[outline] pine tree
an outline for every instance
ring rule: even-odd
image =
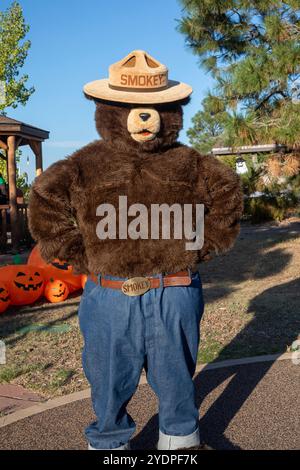
[[[300,0],[283,1],[275,0],[180,0],[184,7],[179,29],[186,37],[187,43],[200,60],[200,64],[212,75],[215,81],[215,89],[203,103],[202,108],[193,120],[193,126],[189,133],[192,144],[207,151],[215,144],[215,126],[217,127],[218,141],[225,145],[235,145],[277,142],[294,147],[300,147]]]
[[[193,146],[203,153],[208,153],[212,147],[217,146],[221,141],[225,123],[228,118],[228,114],[226,113],[222,102],[211,95],[208,95],[203,101],[202,108],[192,119],[193,127],[189,129],[187,133],[191,143]]]

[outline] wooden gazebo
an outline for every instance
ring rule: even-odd
[[[10,228],[12,245],[13,248],[17,248],[23,235],[23,231],[26,230],[27,214],[27,204],[18,204],[16,178],[16,150],[21,146],[29,145],[35,155],[36,165],[36,175],[39,175],[43,169],[42,142],[49,138],[49,132],[7,117],[0,115],[0,148],[5,151],[3,156],[0,152],[0,157],[6,161],[7,165],[8,187],[8,205],[0,205],[1,219],[1,241],[3,245],[7,240],[7,233],[8,229],[7,224],[7,212],[9,211]]]

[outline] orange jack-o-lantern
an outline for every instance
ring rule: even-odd
[[[10,295],[12,305],[25,305],[34,303],[42,294],[44,284],[42,272],[38,267],[25,265],[11,265],[0,268],[0,281],[4,281],[8,288]]]
[[[67,284],[60,280],[56,279],[55,280],[51,279],[46,283],[44,294],[46,298],[46,299],[52,303],[60,302],[65,300],[68,297],[69,291]]]
[[[2,313],[7,309],[11,302],[9,292],[6,285],[2,282],[0,282],[0,313]]]
[[[38,266],[44,270],[44,275],[45,281],[49,281],[51,279],[60,279],[68,285],[69,292],[73,292],[81,288],[81,275],[77,275],[73,273],[73,267],[66,262],[55,259],[50,263],[46,263],[42,258],[40,254],[39,250],[36,245],[31,252],[28,260],[28,264]]]
[[[84,273],[81,277],[81,284],[83,290],[87,281],[87,275],[85,274]]]
[[[67,263],[68,262],[57,260],[59,259],[55,259],[54,261],[50,263],[51,265],[57,269],[64,271],[72,272],[72,266]]]

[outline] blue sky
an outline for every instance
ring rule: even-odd
[[[29,74],[29,85],[34,85],[36,90],[25,107],[20,106],[15,110],[8,110],[8,115],[15,118],[50,131],[50,139],[44,143],[44,167],[48,166],[55,161],[73,153],[76,149],[97,138],[94,123],[94,104],[85,99],[82,93],[83,85],[92,80],[107,77],[109,65],[119,60],[134,49],[144,49],[169,67],[169,78],[183,81],[193,86],[192,102],[185,108],[184,129],[180,137],[182,141],[187,143],[186,132],[191,123],[191,118],[198,111],[203,96],[212,85],[211,78],[198,67],[197,59],[186,46],[183,35],[176,31],[177,20],[181,17],[181,4],[176,0],[20,0],[25,17],[31,28],[28,36],[32,44],[23,72]],[[28,172],[30,181],[34,176],[34,159],[30,148],[24,147],[23,156],[20,169]],[[11,5],[11,0],[0,0],[1,11]],[[31,163],[26,164],[27,155]]]

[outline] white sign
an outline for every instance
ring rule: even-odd
[[[292,363],[295,365],[300,365],[300,340],[298,339],[293,342],[291,347],[292,353]]]
[[[6,364],[6,346],[4,341],[0,340],[0,365],[2,365]]]
[[[244,174],[248,172],[248,169],[245,160],[241,159],[238,159],[236,162],[236,172],[239,174]]]

